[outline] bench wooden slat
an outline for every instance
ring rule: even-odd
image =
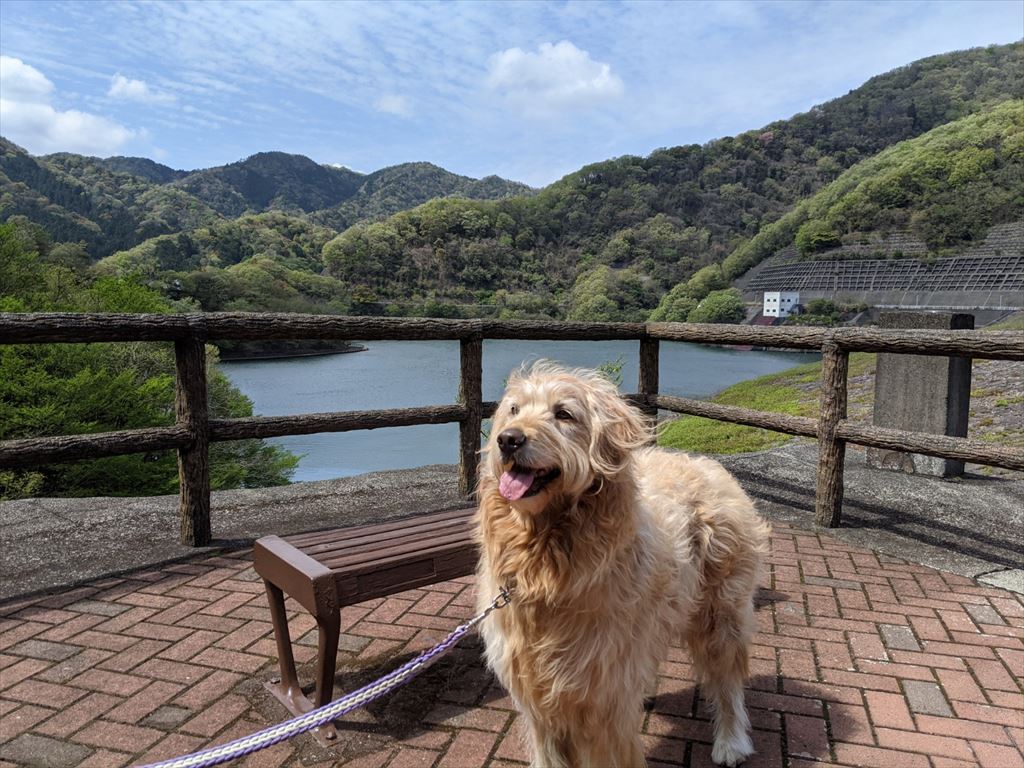
[[[362,550],[343,553],[325,558],[315,558],[333,572],[351,569],[358,569],[362,564],[391,562],[399,558],[417,558],[424,554],[474,547],[473,543],[462,529],[426,537],[404,538],[369,552]]]
[[[356,542],[354,546],[337,546],[327,549],[304,550],[310,557],[332,569],[342,567],[347,563],[356,563],[368,558],[373,559],[387,554],[392,551],[414,551],[418,548],[433,547],[436,543],[446,541],[452,538],[467,543],[473,543],[467,532],[467,524],[457,522],[438,529],[423,529],[406,534],[402,532],[396,532],[385,538],[361,542]]]
[[[367,532],[362,535],[306,544],[298,548],[311,557],[323,562],[350,553],[373,553],[381,549],[386,549],[404,540],[413,540],[426,541],[455,532],[465,537],[469,521],[467,517],[438,521],[431,525],[420,525],[383,532]]]
[[[416,527],[429,527],[440,521],[451,519],[467,519],[475,513],[475,508],[457,508],[436,513],[343,528],[288,535],[281,538],[301,550],[307,545],[322,541],[344,540],[370,533],[410,529]]]

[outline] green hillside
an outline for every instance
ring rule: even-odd
[[[97,263],[93,271],[99,275],[126,277],[132,276],[168,295],[192,298],[204,311],[253,310],[343,313],[350,308],[345,298],[349,292],[337,280],[322,275],[321,253],[324,246],[336,233],[297,217],[275,212],[242,216],[234,220],[223,220],[190,232],[153,238],[131,249],[113,254]]]
[[[936,128],[920,137],[900,143],[855,166],[807,202],[807,218],[797,231],[795,241],[803,255],[810,256],[848,236],[868,231],[879,232],[907,230],[924,241],[931,250],[938,251],[982,238],[991,226],[1018,220],[1024,205],[1024,101],[1010,99],[996,107]]]
[[[93,158],[64,152],[36,158],[7,140],[0,138],[0,222],[19,215],[43,226],[54,241],[84,242],[94,259],[132,247],[152,237],[192,231],[220,220],[275,210],[308,219],[316,225],[340,230],[362,219],[383,217],[439,197],[458,195],[469,198],[494,199],[533,192],[529,187],[492,176],[478,180],[454,174],[428,163],[409,163],[366,174],[318,164],[306,157],[278,152],[259,153],[236,163],[192,172],[178,171],[145,158],[129,157]]]
[[[355,194],[363,180],[362,175],[348,169],[321,165],[304,156],[277,152],[264,152],[228,165],[193,172],[175,182],[175,186],[193,195],[224,215],[233,218],[248,212],[256,212],[272,209],[294,212],[309,212],[333,206]]]
[[[171,182],[188,175],[187,171],[176,170],[147,158],[138,157],[114,156],[98,160],[102,166],[113,172],[124,173],[143,178],[154,183],[163,184]]]
[[[116,164],[144,175],[112,174],[104,161],[67,155],[33,158],[5,143],[0,194],[0,220],[18,213],[42,224],[55,240],[86,240],[95,256],[116,252],[100,266],[109,273],[137,273],[156,289],[192,297],[202,308],[319,308],[323,311],[458,314],[484,312],[503,317],[556,316],[600,320],[641,319],[657,308],[655,318],[677,317],[771,252],[798,239],[808,255],[840,238],[899,227],[912,230],[938,249],[970,241],[1012,213],[1019,151],[1007,123],[1024,86],[1024,43],[937,55],[874,78],[851,92],[804,113],[737,136],[591,164],[536,193],[492,176],[475,182],[426,163],[403,164],[367,175],[317,164],[305,157],[272,152],[154,185],[171,169],[126,158]],[[175,221],[168,206],[185,212]],[[159,237],[142,243],[147,230]],[[723,294],[714,302],[735,303]]]
[[[453,302],[525,302],[527,315],[539,305],[560,305],[567,316],[594,319],[631,319],[645,314],[669,289],[693,278],[697,300],[711,290],[728,286],[718,265],[750,239],[848,169],[878,151],[1019,94],[1024,75],[1021,43],[932,57],[871,80],[852,93],[785,121],[704,145],[658,150],[646,157],[624,157],[588,166],[543,189],[537,196],[481,204],[464,201],[432,203],[376,223],[356,225],[326,246],[323,259],[331,275],[386,299],[408,294],[441,296]]]
[[[382,218],[427,202],[432,199],[452,196],[471,199],[498,199],[533,193],[532,189],[526,185],[491,176],[478,180],[455,174],[429,163],[406,163],[379,170],[366,176],[355,194],[334,207],[315,212],[310,219],[340,231],[361,220]]]
[[[13,216],[24,216],[43,227],[54,241],[84,242],[90,254],[95,257],[126,247],[158,235],[189,230],[219,218],[218,214],[199,200],[176,188],[155,184],[141,177],[109,170],[99,159],[64,153],[35,158],[13,143],[0,138],[0,221],[5,221]]]
[[[363,219],[384,217],[440,197],[456,195],[471,198],[494,199],[531,192],[528,186],[492,177],[480,180],[457,175],[429,163],[407,163],[364,174],[341,167],[320,165],[305,156],[266,151],[229,165],[193,172],[174,182],[176,186],[199,198],[224,215],[232,218],[247,213],[276,210],[297,214],[310,214],[311,221],[340,231]]]
[[[862,237],[866,234],[906,230],[923,239],[935,252],[982,239],[991,226],[1019,220],[1024,203],[1024,100],[1009,100],[994,107],[934,129],[920,137],[897,144],[860,163],[763,230],[711,270],[706,270],[674,288],[663,300],[654,319],[671,320],[680,318],[670,307],[684,297],[702,298],[711,289],[723,286],[779,250],[795,244],[803,257],[812,259],[816,253]]]

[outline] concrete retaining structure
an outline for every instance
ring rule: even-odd
[[[823,297],[847,304],[867,304],[877,307],[935,309],[1024,309],[1024,222],[993,226],[985,240],[954,256],[935,259],[923,243],[904,233],[893,233],[868,244],[851,243],[819,254],[813,260],[801,260],[794,246],[784,249],[750,270],[735,282],[748,301],[757,300],[764,291],[799,291],[802,302]]]
[[[879,353],[877,362],[873,422],[876,426],[961,437],[967,436],[971,383],[971,360],[967,358]],[[965,462],[898,451],[869,448],[867,452],[867,464],[874,468],[945,477],[963,474]],[[974,328],[974,315],[933,312],[882,312],[879,324],[885,328],[919,328],[961,330]]]

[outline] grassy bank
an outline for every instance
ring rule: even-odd
[[[1007,361],[976,360],[973,365],[969,428],[969,436],[1004,445],[1024,448],[1024,364]],[[812,363],[737,384],[715,395],[711,402],[816,418],[819,408],[820,363]],[[775,432],[701,418],[685,416],[663,424],[659,437],[660,445],[706,454],[725,454],[758,451],[781,445],[797,438]],[[876,355],[867,353],[851,354],[848,384],[848,414],[852,421],[868,423],[872,420]],[[1024,314],[1000,324],[1002,330],[1024,329]],[[977,468],[987,474],[993,471],[989,468]]]
[[[1007,330],[1024,331],[1024,312],[1018,312],[994,324],[987,326],[984,330]]]
[[[710,402],[800,416],[816,417],[818,412],[818,386],[821,370],[820,362],[802,365],[777,373],[738,383],[712,397]],[[696,417],[684,416],[664,424],[659,435],[659,445],[707,454],[728,454],[764,450],[788,442],[793,436],[761,429]],[[850,379],[866,375],[873,376],[875,361],[874,354],[858,353],[851,355]]]

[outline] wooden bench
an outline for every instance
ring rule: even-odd
[[[345,606],[473,573],[477,562],[477,548],[471,531],[474,508],[446,511],[382,523],[281,537],[271,536],[259,539],[254,546],[254,570],[263,578],[267,592],[280,665],[280,681],[265,684],[293,715],[300,715],[332,701],[340,627],[340,609]],[[319,632],[315,698],[311,701],[303,692],[298,681],[284,601],[287,594],[313,614]],[[332,740],[337,736],[332,723],[317,730],[318,738]]]

